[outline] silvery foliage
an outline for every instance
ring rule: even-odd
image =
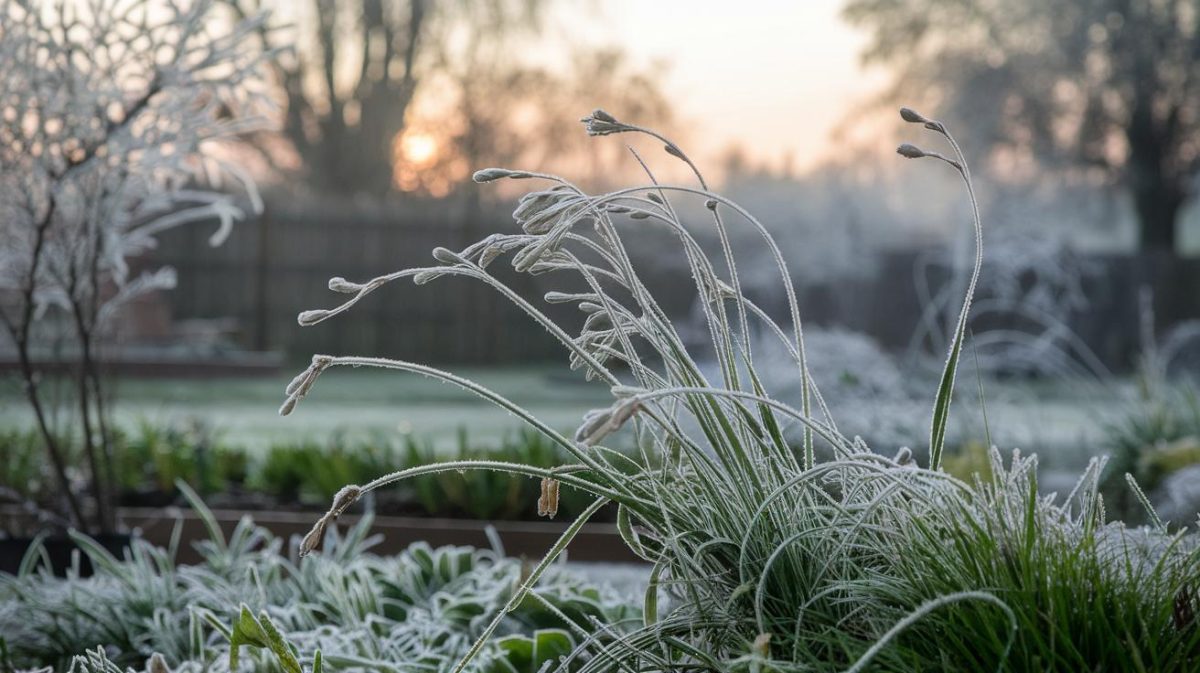
[[[174,286],[174,271],[164,268],[133,275],[128,260],[154,247],[157,234],[187,223],[218,222],[209,242],[215,246],[226,239],[234,222],[247,215],[235,197],[221,191],[228,180],[245,191],[254,210],[261,206],[250,178],[215,150],[218,143],[265,125],[257,111],[267,101],[256,77],[268,54],[257,48],[252,34],[262,26],[264,15],[230,23],[215,0],[160,2],[137,0],[84,0],[31,4],[14,0],[0,1],[0,191],[0,294],[23,295],[31,288],[39,317],[50,307],[96,306],[86,318],[102,328],[125,302],[151,291]]]
[[[445,670],[464,654],[482,627],[504,605],[525,571],[522,562],[492,551],[461,547],[436,548],[418,542],[400,554],[384,557],[366,553],[377,538],[367,538],[370,516],[341,536],[331,531],[322,553],[299,560],[296,539],[288,545],[245,518],[227,539],[213,530],[212,537],[197,544],[204,563],[177,567],[171,552],[137,539],[124,559],[118,560],[82,537],[80,542],[99,570],[92,578],[56,578],[42,568],[17,576],[0,575],[0,637],[16,667],[48,666],[93,673],[122,671],[129,667],[153,671],[152,654],[173,671],[228,671],[229,643],[216,625],[229,625],[243,604],[255,613],[265,612],[305,662],[320,648],[326,665],[336,670],[378,670],[416,672]],[[590,584],[561,566],[555,566],[536,595],[506,616],[503,633],[533,635],[540,629],[574,629],[558,617],[565,614],[586,629],[590,621],[619,622],[639,614],[615,589]],[[279,669],[271,652],[243,646],[239,655],[241,672]],[[481,671],[500,659],[500,651],[490,647],[477,662]]]
[[[586,414],[573,437],[563,434],[511,400],[467,378],[420,363],[372,357],[319,355],[288,384],[280,413],[291,414],[330,367],[377,367],[426,376],[461,387],[520,418],[571,454],[571,460],[555,469],[495,461],[450,461],[401,469],[340,492],[315,530],[328,526],[346,505],[367,493],[420,475],[478,469],[556,480],[596,496],[530,573],[519,591],[535,591],[542,570],[567,547],[589,517],[607,502],[617,502],[617,527],[630,550],[655,566],[645,597],[645,625],[626,637],[586,643],[607,656],[593,656],[582,670],[860,670],[935,656],[945,639],[896,638],[919,621],[934,633],[948,623],[938,607],[967,601],[989,609],[995,630],[965,645],[992,647],[987,657],[1003,668],[1016,647],[1020,620],[1037,621],[1045,605],[1009,588],[1026,580],[991,549],[1011,549],[1023,534],[1028,552],[1019,559],[1034,574],[1065,560],[1086,563],[1089,573],[1030,575],[1031,583],[1053,585],[1066,603],[1103,593],[1123,596],[1126,616],[1158,614],[1195,575],[1195,553],[1181,551],[1160,527],[1151,537],[1162,563],[1142,563],[1142,551],[1120,524],[1107,524],[1096,483],[1103,461],[1095,461],[1065,499],[1036,492],[1036,458],[990,452],[990,475],[969,485],[942,471],[947,423],[982,255],[982,225],[963,151],[942,124],[903,108],[902,119],[921,126],[954,152],[950,156],[904,144],[899,154],[946,163],[962,178],[972,207],[975,259],[948,342],[948,352],[929,418],[929,457],[923,468],[908,447],[887,458],[841,431],[813,374],[788,261],[764,225],[743,207],[712,191],[682,149],[662,135],[597,110],[583,120],[589,134],[650,138],[693,171],[694,184],[660,184],[637,152],[650,184],[591,195],[560,176],[494,167],[475,172],[475,181],[537,180],[513,213],[518,230],[490,235],[457,251],[436,247],[431,264],[358,281],[332,277],[328,288],[345,296],[334,307],[301,312],[300,325],[313,325],[348,311],[369,294],[404,278],[421,285],[443,277],[471,277],[502,294],[550,332],[569,351],[571,367],[610,387],[612,404]],[[630,260],[626,234],[644,226],[661,227],[673,234],[691,277],[680,280],[700,298],[709,349],[716,356],[717,374],[706,371]],[[781,325],[744,293],[729,232],[734,226],[754,230],[771,260],[790,318]],[[504,256],[516,271],[565,279],[544,301],[576,306],[586,317],[581,329],[565,328],[487,269]],[[801,391],[797,408],[764,391],[760,374],[783,365],[757,357],[754,329],[775,337],[788,355],[786,366]],[[707,255],[675,204],[699,201],[708,212],[702,226],[717,233],[721,252]],[[466,670],[496,631],[493,620],[454,671]],[[631,457],[610,447],[619,432],[634,434],[639,452]],[[1070,630],[1055,632],[1052,646],[1070,647]],[[801,442],[787,441],[782,429],[803,428]],[[657,609],[660,588],[673,599],[666,610]],[[925,572],[933,562],[945,563],[939,576]]]

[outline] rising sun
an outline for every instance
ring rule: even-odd
[[[416,167],[425,166],[432,163],[438,152],[438,141],[432,134],[421,132],[412,132],[402,134],[400,145],[401,157],[407,163]]]

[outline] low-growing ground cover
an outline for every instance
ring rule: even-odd
[[[318,650],[329,669],[419,672],[447,669],[464,656],[485,625],[509,601],[529,567],[521,561],[504,557],[502,551],[452,547],[433,549],[420,542],[397,556],[381,557],[370,554],[369,518],[343,535],[331,532],[322,553],[299,560],[295,541],[275,538],[246,518],[228,538],[213,525],[209,539],[197,544],[206,562],[198,566],[175,566],[174,551],[136,541],[124,558],[115,558],[81,536],[80,543],[98,571],[88,579],[54,577],[40,564],[38,550],[31,551],[26,568],[18,576],[0,576],[0,671],[48,667],[103,671],[145,668],[153,654],[170,670],[219,671],[233,667],[231,639],[238,629],[252,636],[250,623],[274,625],[288,645],[277,652],[251,636],[239,650],[237,671],[291,671],[288,655],[310,663]],[[472,670],[493,673],[535,673],[543,662],[572,651],[596,621],[622,629],[641,612],[612,588],[592,584],[559,566],[549,570],[544,585],[503,613],[502,637],[488,646]]]

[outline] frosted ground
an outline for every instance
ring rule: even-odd
[[[143,420],[157,425],[190,423],[197,420],[216,430],[223,440],[255,450],[275,442],[324,441],[337,437],[399,436],[407,434],[445,446],[455,445],[460,428],[468,427],[472,445],[487,445],[522,427],[515,418],[449,385],[414,376],[402,377],[379,371],[345,369],[328,372],[322,380],[323,394],[308,398],[302,411],[285,418],[276,414],[293,368],[287,368],[276,377],[252,379],[129,380],[117,381],[117,422],[131,426]],[[984,387],[988,425],[994,442],[1003,447],[1039,451],[1048,467],[1074,469],[1097,451],[1103,424],[1122,408],[1122,393],[1060,384],[1021,385],[992,381]],[[611,402],[604,386],[585,383],[559,367],[520,367],[455,370],[504,394],[558,428],[572,430],[585,411]],[[914,432],[924,432],[928,422],[927,401],[873,399],[860,404],[870,412],[863,426],[869,428],[883,419],[913,425]],[[967,372],[957,392],[954,423],[959,439],[983,440],[986,436],[976,383]],[[30,417],[14,380],[0,382],[0,427],[29,424]],[[856,415],[853,400],[830,401],[844,425]]]

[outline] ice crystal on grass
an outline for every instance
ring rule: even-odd
[[[588,517],[607,502],[617,506],[618,529],[629,547],[653,566],[642,628],[620,637],[599,623],[567,660],[547,669],[561,673],[585,656],[580,672],[701,669],[713,671],[1010,670],[1194,670],[1200,659],[1200,628],[1179,618],[1195,608],[1200,556],[1192,538],[1160,529],[1132,533],[1107,520],[1098,487],[1102,461],[1095,462],[1070,494],[1041,495],[1035,457],[989,453],[989,473],[966,483],[941,470],[951,402],[983,259],[983,234],[973,182],[962,151],[943,124],[908,109],[901,114],[946,149],[901,148],[903,156],[942,163],[962,179],[971,207],[973,254],[940,323],[941,375],[926,395],[934,401],[911,419],[928,429],[923,451],[901,450],[893,461],[839,430],[829,395],[841,381],[827,381],[828,363],[816,364],[806,338],[787,260],[764,226],[745,208],[713,191],[682,148],[655,132],[625,123],[599,109],[583,120],[590,135],[647,135],[694,172],[694,184],[661,184],[639,154],[633,157],[646,171],[648,184],[590,195],[563,177],[529,173],[551,185],[524,198],[514,215],[523,233],[493,235],[454,254],[438,253],[432,266],[403,270],[363,282],[348,302],[308,317],[307,323],[330,318],[393,280],[460,276],[478,280],[511,300],[563,344],[571,366],[612,389],[614,405],[588,414],[573,437],[562,434],[503,396],[460,376],[419,363],[358,356],[318,356],[324,366],[372,366],[429,376],[458,386],[510,412],[563,448],[571,460],[554,469],[494,461],[433,463],[387,474],[361,486],[362,494],[419,475],[475,469],[495,470],[562,483],[597,497],[523,581],[520,592],[534,591],[543,569],[568,547]],[[626,230],[656,226],[672,234],[703,319],[703,344],[687,343],[640,275],[623,239]],[[551,303],[575,303],[588,317],[579,333],[570,332],[484,268],[482,253],[507,240],[506,253],[518,273],[549,273],[564,284],[544,297]],[[737,226],[757,236],[785,308],[782,322],[744,294],[732,230]],[[494,618],[454,670],[470,667],[499,628]],[[700,226],[714,232],[720,252],[708,256],[694,234]],[[758,337],[778,339],[786,358],[765,358]],[[770,393],[789,378],[799,400],[792,405]],[[698,221],[684,221],[687,200],[707,205]],[[632,457],[606,445],[631,440],[637,450]],[[300,396],[291,388],[285,411],[292,412]],[[301,375],[308,393],[319,371]],[[484,178],[514,177],[493,169]],[[711,368],[698,363],[711,352]]]

